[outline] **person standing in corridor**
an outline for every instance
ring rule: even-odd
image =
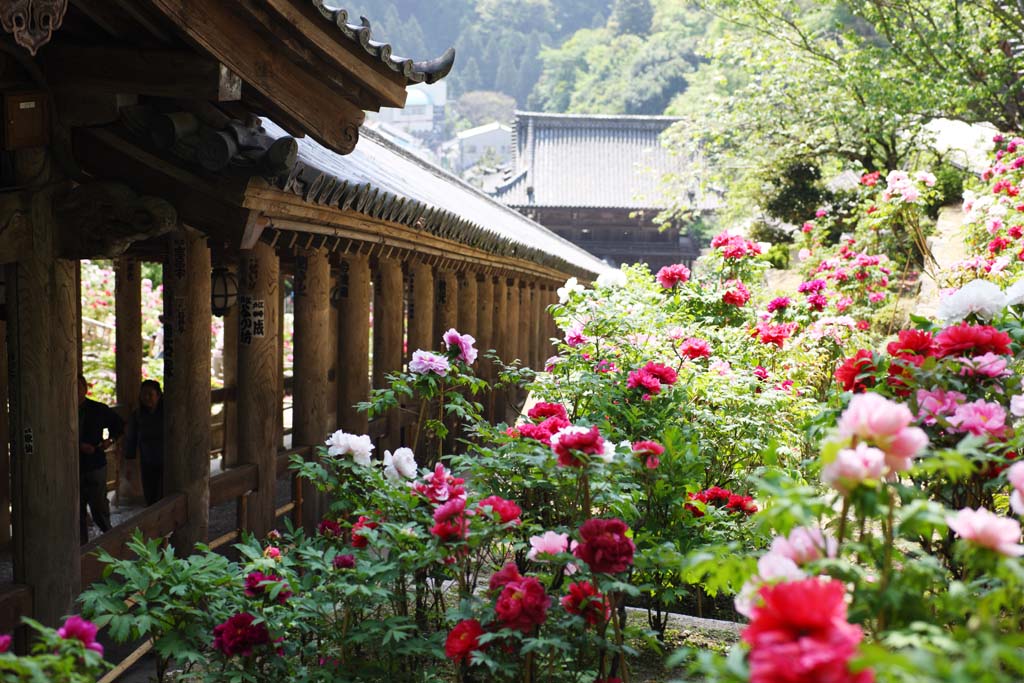
[[[79,442],[80,508],[80,539],[83,544],[88,541],[88,525],[86,519],[86,507],[101,531],[106,532],[111,528],[109,504],[107,497],[107,470],[106,449],[124,433],[124,422],[114,410],[99,402],[87,398],[88,384],[84,376],[80,374],[78,379],[79,385]],[[104,439],[105,429],[108,435]]]
[[[128,460],[134,460],[139,454],[141,467],[141,478],[146,506],[153,505],[163,497],[163,398],[160,384],[154,380],[146,380],[141,383],[139,398],[139,408],[131,417],[127,432],[125,456]]]

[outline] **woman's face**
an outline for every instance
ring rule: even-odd
[[[142,406],[151,411],[155,409],[159,400],[159,393],[153,386],[146,386],[141,389],[140,394],[140,402]]]

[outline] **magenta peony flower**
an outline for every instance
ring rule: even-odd
[[[96,652],[102,656],[104,652],[103,646],[96,641],[96,637],[98,629],[96,625],[76,615],[69,616],[62,626],[58,629],[57,633],[61,638],[67,640],[72,639],[79,640],[88,649]]]
[[[689,280],[691,273],[688,267],[682,264],[676,264],[668,266],[662,267],[656,275],[656,279],[663,288],[670,289],[680,283],[684,283]]]
[[[409,371],[415,374],[427,374],[432,372],[440,376],[446,376],[450,368],[450,364],[446,358],[425,350],[415,350],[408,365]]]
[[[1021,535],[1021,525],[1015,520],[997,515],[982,507],[975,510],[965,508],[953,515],[947,516],[946,520],[949,527],[959,537],[971,543],[994,551],[1009,557],[1019,557],[1024,555],[1024,545],[1020,545]]]
[[[712,351],[710,346],[706,340],[694,337],[690,337],[682,342],[680,346],[680,354],[692,360],[699,358],[710,356]]]

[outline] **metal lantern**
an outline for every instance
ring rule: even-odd
[[[234,273],[224,267],[217,267],[212,271],[211,280],[211,307],[214,315],[222,316],[235,304],[238,293],[237,279]]]

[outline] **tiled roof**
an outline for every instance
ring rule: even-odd
[[[641,208],[664,208],[668,203],[663,196],[662,179],[667,174],[683,171],[687,163],[681,158],[670,153],[660,142],[661,133],[681,119],[658,116],[628,116],[576,115],[517,112],[514,131],[516,160],[512,172],[494,195],[510,206]]]
[[[454,63],[455,51],[450,47],[441,57],[433,60],[417,62],[411,59],[393,55],[391,44],[373,40],[370,22],[364,17],[360,17],[360,23],[350,23],[348,10],[336,7],[330,0],[310,0],[324,18],[337,26],[345,37],[361,46],[366,53],[395,72],[404,76],[408,83],[417,83],[421,82],[432,83],[444,78],[450,71]]]
[[[306,201],[331,205],[406,225],[499,255],[528,260],[572,274],[588,278],[606,271],[608,266],[587,252],[440,168],[414,156],[371,130],[364,129],[360,144],[348,155],[336,154],[308,137],[298,139],[298,161],[290,174],[277,182],[281,188],[303,196]],[[278,139],[288,134],[270,120],[263,120],[267,134]]]

